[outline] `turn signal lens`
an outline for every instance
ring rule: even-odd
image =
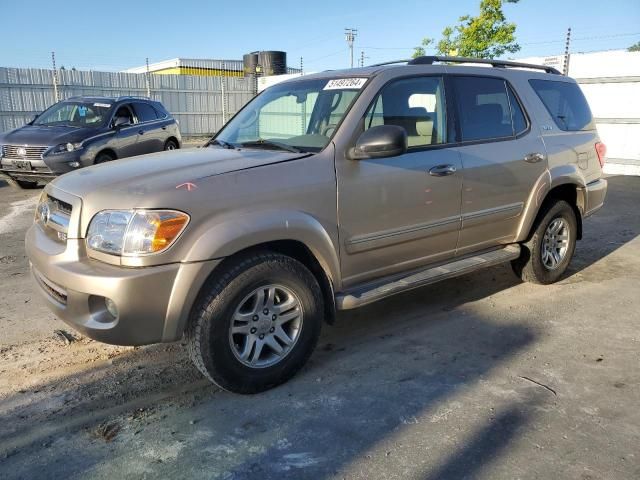
[[[598,160],[600,164],[601,168],[603,168],[605,163],[606,151],[606,146],[605,144],[601,142],[597,142],[595,145],[595,149],[597,154]]]
[[[188,215],[181,212],[173,211],[163,211],[152,210],[148,211],[136,211],[129,225],[125,239],[123,251],[124,255],[131,255],[155,253],[162,251],[169,247],[185,228],[189,219]]]
[[[95,215],[89,226],[86,242],[89,249],[115,255],[134,256],[158,253],[168,248],[179,236],[184,230],[189,221],[189,216],[182,212],[171,210],[104,210]]]

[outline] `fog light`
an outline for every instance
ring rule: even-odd
[[[68,165],[74,168],[76,168],[80,166],[80,163],[76,161],[71,161],[73,162],[69,162]]]
[[[105,305],[107,310],[111,315],[113,318],[117,318],[118,314],[118,310],[116,305],[114,301],[108,298],[105,298]]]

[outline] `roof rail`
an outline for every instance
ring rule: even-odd
[[[467,57],[443,56],[423,56],[412,59],[408,63],[409,65],[428,64],[432,64],[435,62],[462,63],[466,63],[487,64],[497,68],[525,68],[541,70],[551,74],[561,74],[558,70],[553,67],[533,64],[505,60],[489,59],[482,59]]]
[[[379,66],[390,65],[400,63],[407,63],[407,65],[431,65],[435,62],[464,63],[487,64],[497,68],[524,68],[542,70],[548,73],[562,75],[559,71],[553,67],[526,63],[505,60],[489,59],[482,59],[467,57],[443,56],[422,56],[411,59],[391,61],[372,65],[373,66]]]
[[[126,95],[124,96],[120,96],[116,98],[116,101],[119,101],[127,99],[139,99],[150,100],[150,97],[142,96],[130,95]]]

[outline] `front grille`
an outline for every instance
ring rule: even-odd
[[[60,212],[65,214],[70,217],[72,212],[72,205],[68,203],[61,200],[55,198],[50,195],[47,195],[49,200],[56,210]]]
[[[5,158],[15,160],[25,160],[30,161],[37,160],[41,160],[44,152],[51,147],[45,146],[35,146],[13,145],[2,145],[2,156]],[[24,150],[24,154],[22,154],[22,150]]]
[[[50,238],[62,243],[66,243],[70,219],[73,207],[68,203],[47,194],[46,204],[40,204],[37,210],[38,222]]]
[[[54,300],[63,305],[67,305],[67,294],[65,290],[61,287],[55,284],[47,279],[37,270],[33,268],[34,277],[36,278],[37,282],[46,293]]]

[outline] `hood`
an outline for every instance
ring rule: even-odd
[[[24,125],[24,126],[1,135],[0,136],[0,144],[21,145],[50,146],[55,146],[62,143],[73,142],[79,142],[91,136],[98,134],[102,129],[96,128],[61,126],[52,126]]]
[[[84,198],[97,191],[123,197],[142,197],[148,194],[173,191],[182,184],[188,182],[197,184],[198,180],[230,172],[238,171],[268,164],[291,160],[311,155],[270,150],[246,149],[235,150],[216,147],[207,147],[194,149],[168,151],[118,160],[74,171],[57,178],[52,184],[68,193]]]

